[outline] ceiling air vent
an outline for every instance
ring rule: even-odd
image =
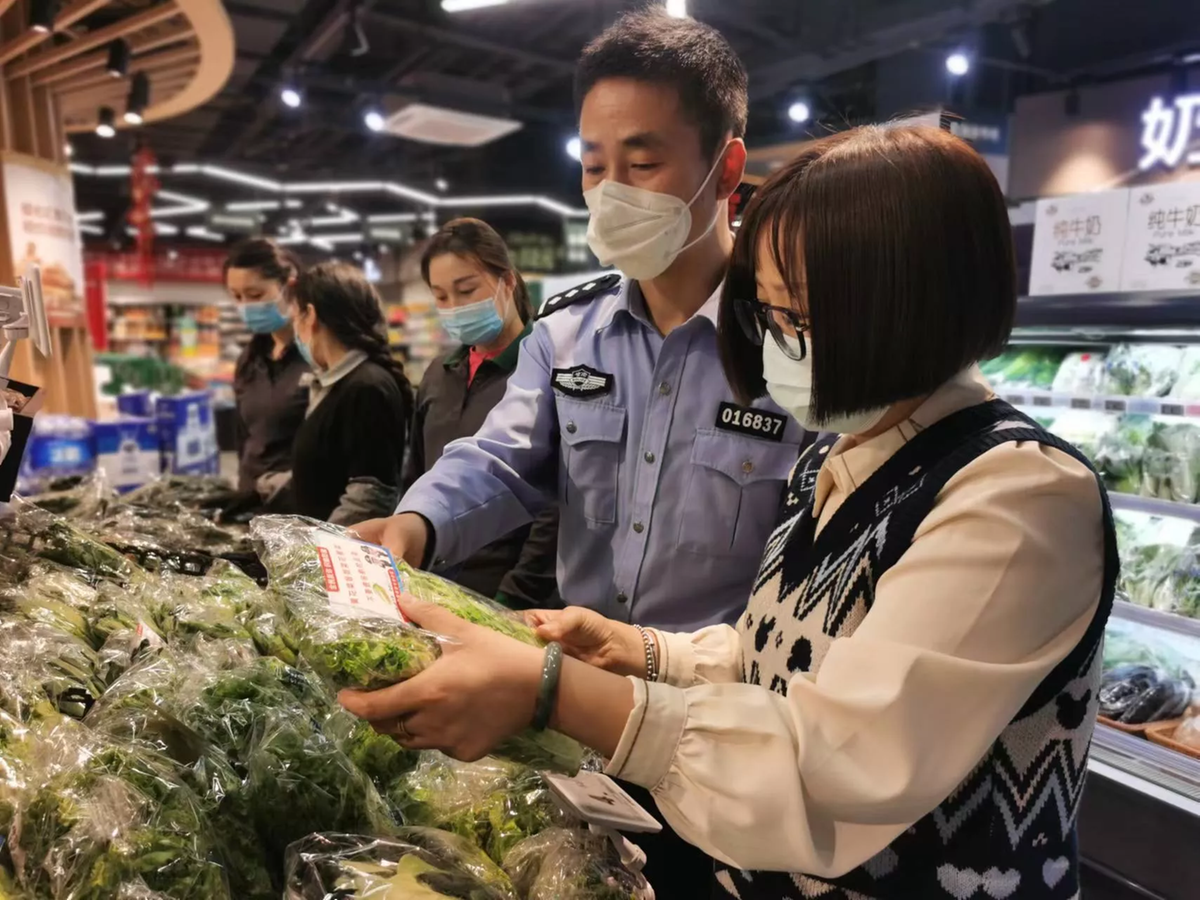
[[[514,120],[463,112],[447,108],[419,103],[411,103],[398,109],[386,112],[384,131],[393,135],[415,141],[437,145],[475,147],[494,141],[521,128],[522,123]]]

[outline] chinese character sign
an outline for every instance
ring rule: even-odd
[[[1160,165],[1173,170],[1186,160],[1188,165],[1200,165],[1200,147],[1192,148],[1194,134],[1200,135],[1196,122],[1200,116],[1200,93],[1173,98],[1173,102],[1168,104],[1160,97],[1155,97],[1142,115],[1143,127],[1141,141],[1143,152],[1138,164],[1140,170],[1147,170]]]
[[[1126,218],[1130,200],[1130,190],[1120,190],[1044,199],[1038,202],[1035,222],[1029,294],[1034,295],[1068,294],[1116,291],[1120,286],[1122,255],[1125,246]]]
[[[1131,189],[1122,282],[1123,290],[1194,290],[1200,287],[1200,182],[1179,182],[1167,185]]]

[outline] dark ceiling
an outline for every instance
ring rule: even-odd
[[[624,10],[643,6],[648,0],[513,0],[507,5],[448,15],[437,0],[227,0],[238,43],[235,70],[225,90],[205,107],[142,131],[162,161],[215,163],[274,179],[394,179],[431,192],[442,177],[454,193],[538,192],[578,207],[578,167],[563,150],[575,127],[571,83],[575,60],[584,44]],[[1017,94],[1164,65],[1181,52],[1200,50],[1200,21],[1194,0],[1140,0],[1135,13],[1122,0],[691,0],[688,12],[723,31],[747,64],[751,78],[751,145],[799,135],[782,114],[791,99],[803,94],[826,121],[853,122],[946,101],[961,109],[1006,110]],[[362,123],[363,107],[374,98],[398,93],[432,104],[519,119],[523,129],[481,148],[445,148],[369,133]],[[75,138],[76,158],[93,164],[128,160],[132,136],[106,141],[88,135]],[[80,178],[80,209],[117,204],[121,189],[111,180]],[[971,75],[950,92],[942,65],[948,49],[970,47],[977,60]],[[297,111],[279,102],[279,88],[288,79],[305,87],[306,103]],[[359,55],[360,32],[369,48]]]

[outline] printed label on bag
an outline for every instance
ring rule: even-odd
[[[382,618],[408,623],[399,606],[402,591],[398,572],[392,554],[382,547],[327,532],[318,532],[314,536],[331,613],[352,618]]]
[[[131,649],[131,655],[135,655],[143,649],[155,650],[165,646],[165,643],[153,628],[143,621],[139,620],[134,632],[133,645]]]
[[[662,831],[662,825],[612,779],[601,773],[584,771],[573,777],[546,772],[541,773],[544,781],[564,809],[590,825],[628,832],[655,833]]]

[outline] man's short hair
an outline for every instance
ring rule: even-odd
[[[674,18],[657,8],[624,14],[584,49],[577,69],[575,88],[577,108],[598,81],[610,78],[626,78],[673,87],[678,93],[683,111],[700,129],[701,149],[708,155],[715,154],[726,134],[739,138],[745,135],[748,111],[747,72],[737,55],[718,30],[690,18]]]
[[[940,129],[899,124],[857,128],[811,142],[765,182],[746,209],[736,241],[719,313],[719,342],[723,364],[734,393],[745,401],[765,393],[761,348],[743,332],[734,304],[756,300],[755,257],[766,240],[795,309],[807,317],[813,382],[813,415],[819,421],[929,394],[967,366],[1002,351],[1010,332],[1016,310],[1016,272],[1011,228],[1004,197],[986,162],[965,142]]]

